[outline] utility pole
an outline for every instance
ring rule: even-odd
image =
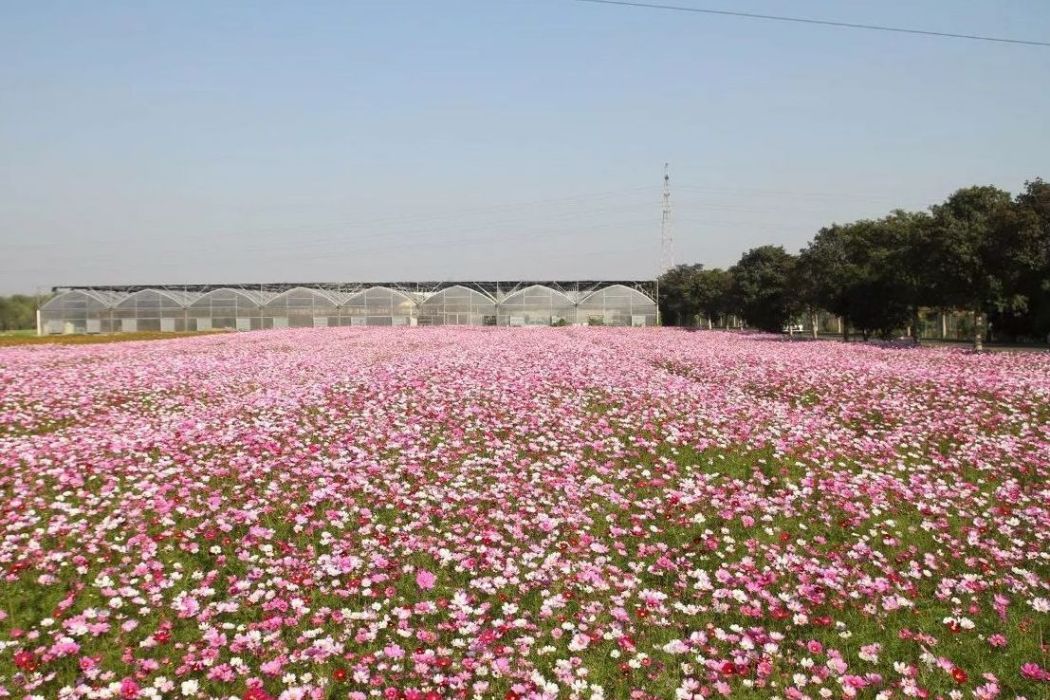
[[[35,312],[36,328],[36,335],[39,336],[43,335],[42,317],[41,308],[41,293],[39,285],[36,288],[36,293],[35,304],[36,308]]]
[[[660,299],[659,292],[659,279],[662,274],[674,267],[674,245],[672,231],[672,214],[669,169],[669,164],[665,162],[663,184],[660,253],[659,268],[657,272],[656,287],[657,319],[657,325],[661,325],[659,306]]]

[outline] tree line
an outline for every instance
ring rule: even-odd
[[[23,330],[36,328],[36,313],[38,298],[33,296],[18,294],[8,296],[0,296],[0,331]]]
[[[698,264],[677,266],[660,277],[660,310],[666,325],[693,325],[698,317],[721,322],[730,316],[743,319],[750,327],[777,332],[803,318],[814,324],[818,311],[840,316],[846,341],[852,329],[864,337],[892,338],[908,329],[918,341],[919,316],[923,310],[964,311],[972,317],[975,347],[994,332],[995,340],[1042,341],[1050,331],[1050,184],[1036,178],[1015,197],[996,187],[978,186],[961,189],[925,212],[894,211],[883,218],[826,226],[796,255],[779,246],[767,245],[749,250],[729,269],[708,268]]]

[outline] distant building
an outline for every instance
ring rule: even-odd
[[[644,281],[512,282],[399,282],[385,283],[55,287],[55,296],[40,308],[40,332],[44,334],[133,332],[138,331],[171,332],[341,326],[437,326],[442,325],[495,326],[605,325],[610,326],[656,326],[657,316],[653,282]]]

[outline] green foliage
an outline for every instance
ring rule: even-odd
[[[665,272],[659,279],[660,290],[659,303],[662,321],[667,325],[691,325],[699,311],[693,293],[694,278],[704,270],[702,263],[693,265],[679,265]]]
[[[38,298],[26,295],[17,294],[7,297],[0,297],[0,331],[35,329],[36,325],[36,313]]]
[[[898,210],[881,219],[831,225],[821,229],[797,258],[778,246],[764,246],[748,251],[729,271],[682,264],[661,276],[660,308],[665,324],[693,325],[703,316],[717,321],[729,314],[742,316],[750,326],[777,332],[800,311],[814,315],[821,309],[842,317],[846,335],[851,327],[865,336],[889,337],[908,326],[918,332],[920,309],[955,310],[972,313],[970,327],[979,335],[986,319],[999,340],[1042,341],[1050,337],[1050,184],[1036,178],[1017,197],[992,186],[976,186],[958,190],[927,213]]]
[[[910,215],[900,212],[877,221],[865,220],[843,225],[835,225],[822,229],[800,256],[796,274],[811,306],[825,309],[843,317],[848,327],[856,328],[866,337],[872,334],[886,337],[906,324],[913,311],[913,287],[906,269],[897,264],[897,259],[907,257],[903,252],[907,247],[910,230],[916,226]]]
[[[1050,184],[1038,179],[1027,183],[1024,191],[1017,196],[1014,204],[999,223],[993,245],[989,246],[987,259],[997,278],[999,297],[989,311],[990,319],[994,325],[1012,335],[1045,338],[1050,332]]]
[[[996,247],[1010,213],[1011,203],[1009,194],[996,188],[985,186],[961,189],[953,194],[942,204],[931,207],[932,223],[917,242],[916,253],[922,257],[927,268],[925,300],[929,306],[966,309],[980,312],[989,307],[999,306],[1006,299],[994,260]]]
[[[732,295],[732,278],[729,272],[718,268],[707,269],[701,264],[677,266],[663,274],[660,279],[660,308],[664,323],[670,325],[693,325],[702,316],[716,322],[734,311]]]
[[[733,287],[733,278],[731,273],[721,269],[715,268],[707,270],[701,270],[694,280],[693,293],[700,313],[713,321],[723,319],[734,310],[732,293]]]
[[[732,297],[734,305],[741,315],[751,326],[778,333],[800,308],[799,297],[791,284],[797,259],[779,246],[762,246],[746,252],[738,263],[729,270],[732,275]]]

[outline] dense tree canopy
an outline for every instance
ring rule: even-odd
[[[865,336],[887,337],[908,329],[917,332],[919,309],[964,311],[972,315],[977,344],[989,327],[1006,339],[1043,339],[1050,331],[1050,184],[1038,179],[1029,182],[1017,197],[992,186],[962,188],[926,212],[895,211],[881,219],[832,224],[821,229],[796,258],[779,246],[762,246],[748,251],[727,271],[682,264],[662,277],[661,305],[665,323],[694,324],[699,318],[718,319],[732,314],[744,319],[752,327],[775,331],[804,312],[811,314],[823,309],[842,318],[845,333],[851,328]]]
[[[729,271],[732,277],[731,298],[740,315],[752,326],[769,331],[779,331],[800,307],[798,298],[791,286],[796,259],[780,246],[762,246],[748,251]]]
[[[906,220],[906,215],[896,214],[881,220],[867,220],[824,228],[800,255],[797,277],[808,285],[809,304],[832,312],[844,319],[846,329],[855,328],[866,337],[872,334],[887,336],[907,323],[912,310],[910,286],[906,275],[891,260],[906,243],[911,222]]]
[[[36,312],[38,300],[36,297],[16,294],[8,297],[0,297],[0,331],[31,329],[36,327]]]
[[[726,271],[718,268],[706,269],[700,264],[677,266],[661,276],[660,311],[666,325],[692,325],[702,318],[710,322],[718,322],[735,311],[732,296],[732,276]]]

